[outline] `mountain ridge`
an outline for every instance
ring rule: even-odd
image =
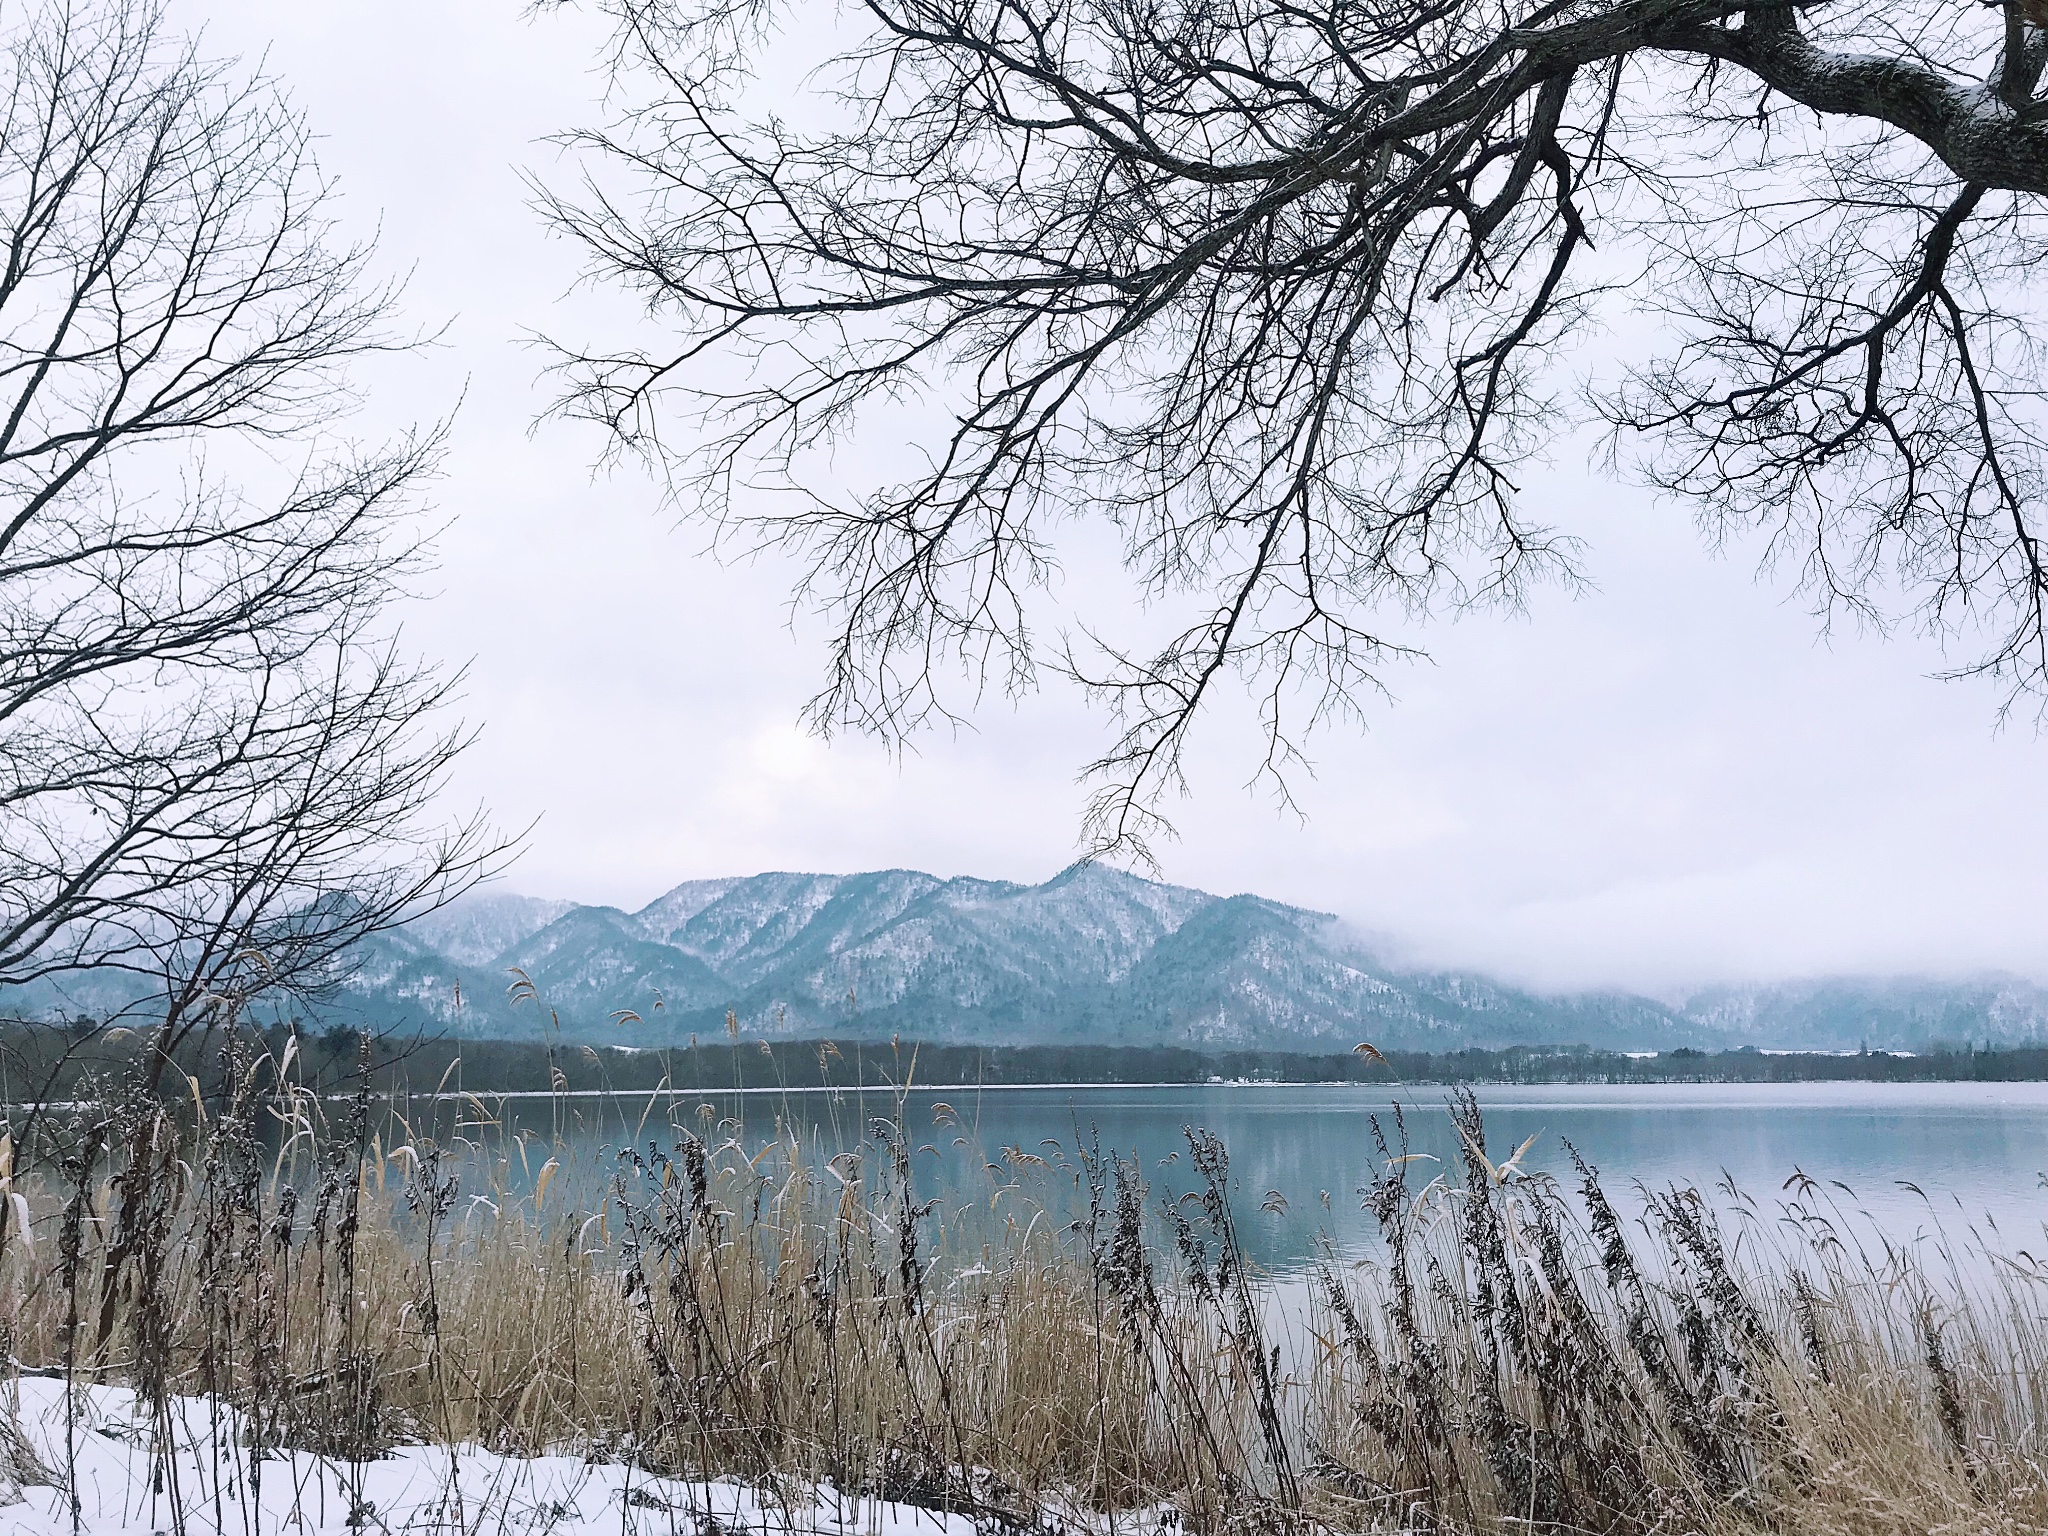
[[[2048,1042],[2048,990],[2022,978],[1826,977],[1743,986],[1719,985],[1663,1000],[1614,989],[1548,993],[1474,970],[1404,961],[1335,916],[1248,893],[1222,896],[1081,862],[1036,885],[897,869],[841,874],[787,871],[684,881],[634,911],[485,889],[363,945],[307,1023],[474,1038],[555,1038],[651,1047],[724,1037],[730,1020],[746,1038],[915,1038],[948,1043],[1173,1046],[1213,1051],[1345,1052],[1358,1043],[1429,1053],[1510,1046],[1652,1051],[1684,1047],[1916,1050],[1936,1041],[2012,1045]],[[0,1016],[60,1020],[142,1012],[133,978],[90,975],[0,995]]]
[[[500,1038],[531,1033],[540,1014],[505,1000],[510,973],[531,983],[530,999],[569,1038],[670,1045],[724,1034],[729,1014],[746,1037],[910,1037],[979,1043],[1169,1044],[1211,1049],[1347,1050],[1361,1040],[1389,1049],[1588,1045],[1613,1049],[1758,1046],[1803,1049],[1916,1048],[1934,1039],[1988,1039],[2007,1044],[2048,1039],[2048,991],[2014,976],[1959,981],[1857,977],[1701,989],[1674,1003],[1613,989],[1546,993],[1476,971],[1391,962],[1336,916],[1246,893],[1222,897],[1084,861],[1037,885],[895,869],[843,874],[785,871],[684,881],[634,911],[484,891],[368,947],[347,1004],[365,1022]],[[495,956],[478,958],[490,939],[504,941]]]

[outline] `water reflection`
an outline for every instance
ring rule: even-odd
[[[1184,1128],[1212,1129],[1229,1147],[1237,1213],[1247,1248],[1265,1265],[1283,1271],[1308,1259],[1318,1229],[1346,1248],[1370,1249],[1373,1228],[1358,1195],[1378,1164],[1371,1117],[1395,1135],[1387,1088],[1215,1084],[1207,1087],[918,1090],[912,1093],[681,1094],[613,1100],[546,1097],[413,1105],[412,1122],[479,1148],[498,1146],[495,1170],[471,1164],[468,1180],[529,1183],[551,1154],[561,1163],[559,1190],[587,1199],[628,1144],[672,1143],[677,1125],[751,1147],[792,1129],[820,1159],[868,1146],[874,1120],[901,1115],[920,1192],[940,1197],[956,1218],[1020,1182],[1064,1219],[1076,1213],[1083,1145],[1137,1159],[1158,1199],[1196,1188]],[[2048,1206],[2048,1084],[1805,1085],[1480,1088],[1495,1162],[1529,1141],[1521,1165],[1574,1183],[1567,1142],[1597,1166],[1617,1202],[1631,1206],[1630,1185],[1730,1183],[1755,1199],[1766,1224],[1787,1178],[1803,1171],[1849,1216],[1902,1241],[1945,1229],[1994,1228],[2006,1248],[2044,1252]],[[1444,1089],[1399,1090],[1416,1185],[1456,1173],[1457,1138],[1444,1113]],[[501,1150],[522,1137],[526,1156]]]

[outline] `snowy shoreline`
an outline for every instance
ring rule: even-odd
[[[177,1531],[266,1536],[270,1533],[461,1532],[473,1536],[810,1536],[976,1536],[971,1517],[787,1483],[771,1490],[725,1480],[695,1481],[658,1477],[626,1464],[563,1454],[518,1459],[474,1446],[402,1445],[382,1459],[356,1464],[299,1451],[274,1451],[254,1459],[240,1436],[240,1414],[198,1398],[172,1398],[174,1452],[156,1480],[156,1450],[148,1409],[125,1387],[80,1387],[67,1460],[65,1388],[60,1380],[30,1378],[19,1381],[20,1425],[36,1454],[61,1484],[67,1464],[75,1468],[79,1507],[76,1525],[63,1487],[0,1485],[0,1536],[104,1536]]]

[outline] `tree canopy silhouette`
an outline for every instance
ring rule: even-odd
[[[2041,550],[2041,355],[2029,331],[2048,181],[2042,4],[1853,0],[864,0],[842,23],[854,36],[789,120],[758,108],[774,39],[829,22],[806,0],[613,0],[616,121],[569,137],[597,159],[586,186],[542,193],[552,221],[586,248],[593,273],[643,297],[662,340],[561,347],[562,411],[603,424],[613,451],[653,457],[689,510],[797,553],[837,639],[814,722],[899,736],[948,712],[947,679],[1022,687],[1047,666],[1081,677],[1115,712],[1117,739],[1093,765],[1093,848],[1141,851],[1204,703],[1230,678],[1256,690],[1277,774],[1307,726],[1370,693],[1408,618],[1445,607],[1519,602],[1533,580],[1572,576],[1575,541],[1522,506],[1530,460],[1577,420],[1603,423],[1612,461],[1695,512],[1711,539],[1760,532],[1767,559],[1793,566],[1823,613],[1920,624],[1965,647],[1957,671],[1997,674],[2011,704],[2039,700],[2048,681]],[[1039,640],[1031,621],[1062,518],[1106,519],[1139,589],[1186,617],[1158,644]],[[924,407],[909,473],[840,493],[827,460],[832,446],[910,401]],[[1585,389],[1565,366],[1569,347],[1607,326]]]

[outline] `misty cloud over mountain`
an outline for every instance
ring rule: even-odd
[[[896,870],[844,875],[778,873],[686,882],[637,912],[503,894],[481,893],[370,945],[341,1009],[363,1023],[490,1037],[536,1036],[549,1011],[570,1038],[652,1046],[723,1039],[729,1010],[747,1038],[814,1036],[1344,1051],[1363,1039],[1390,1050],[1569,1044],[1651,1051],[1679,1046],[1918,1047],[1933,1039],[2015,1041],[2048,1038],[2048,991],[2012,977],[1956,982],[1852,978],[1706,991],[1675,1004],[1612,991],[1549,996],[1470,972],[1406,967],[1383,958],[1337,918],[1249,895],[1222,897],[1080,864],[1037,886]],[[507,988],[523,974],[535,996],[515,1005]]]

